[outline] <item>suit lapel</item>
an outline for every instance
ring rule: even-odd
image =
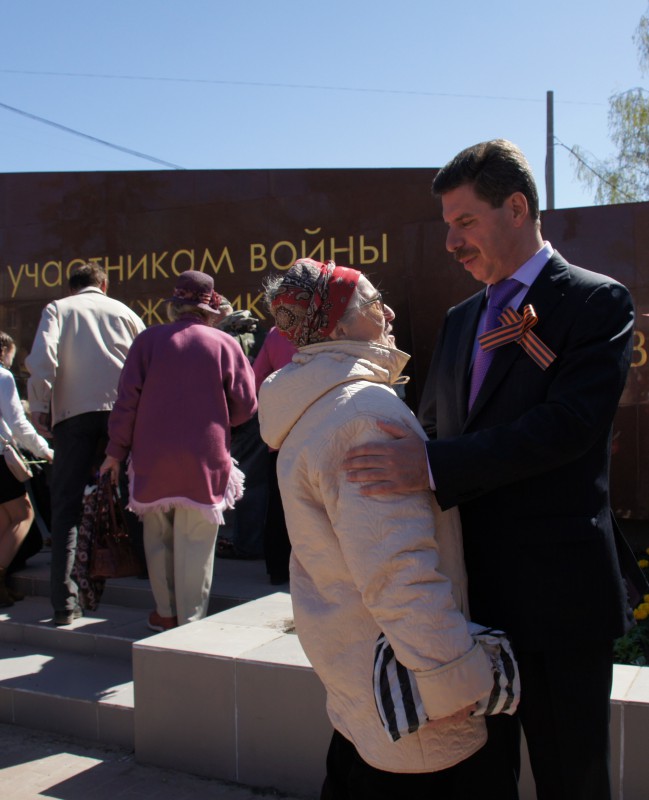
[[[563,296],[563,287],[569,278],[569,264],[555,251],[521,302],[519,309],[529,304],[533,305],[539,320],[534,332],[543,340],[543,330],[551,320],[555,308]],[[491,365],[465,423],[465,427],[473,420],[485,403],[506,377],[517,358],[530,358],[517,343],[511,343],[497,350]],[[465,406],[468,398],[468,381],[464,390]]]
[[[535,332],[542,331],[542,327],[551,316],[555,307],[564,295],[564,287],[569,279],[569,265],[556,251],[542,270],[537,279],[530,288],[522,303],[523,306],[529,304],[533,305],[539,318],[539,323],[535,328]]]

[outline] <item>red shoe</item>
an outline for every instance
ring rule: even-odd
[[[149,629],[158,632],[163,632],[178,627],[178,621],[176,616],[172,617],[163,617],[154,610],[154,611],[150,613],[147,624]]]

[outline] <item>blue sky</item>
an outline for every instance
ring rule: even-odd
[[[192,169],[374,167],[440,167],[461,148],[489,138],[506,137],[520,145],[532,164],[545,208],[546,91],[554,91],[555,136],[568,147],[578,144],[602,159],[614,153],[608,130],[608,98],[612,93],[644,84],[632,36],[648,0],[584,2],[548,0],[542,3],[472,0],[454,4],[432,0],[331,0],[327,3],[293,0],[0,0],[3,39],[0,51],[0,103],[176,166]],[[0,172],[83,171],[162,169],[162,165],[68,133],[0,106]],[[578,183],[566,149],[555,146],[555,207],[592,205],[592,194]]]

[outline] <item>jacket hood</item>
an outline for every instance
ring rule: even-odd
[[[259,419],[262,438],[271,448],[278,449],[297,421],[311,405],[336,386],[363,380],[386,385],[393,385],[398,382],[402,371],[410,357],[407,353],[374,343],[343,340],[322,342],[300,348],[290,363],[267,378],[262,385],[259,394]]]

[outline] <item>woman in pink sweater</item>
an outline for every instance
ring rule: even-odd
[[[223,522],[223,509],[232,507],[243,491],[243,475],[233,464],[229,452],[230,428],[248,420],[257,410],[253,370],[236,340],[211,326],[218,318],[219,297],[214,291],[212,277],[198,271],[182,272],[168,306],[170,323],[145,330],[133,341],[120,380],[118,397],[109,420],[109,442],[101,472],[110,470],[116,480],[120,463],[130,455],[130,508],[142,518],[147,566],[157,608],[149,616],[149,628],[162,631],[206,616],[213,569],[214,548],[219,524]]]

